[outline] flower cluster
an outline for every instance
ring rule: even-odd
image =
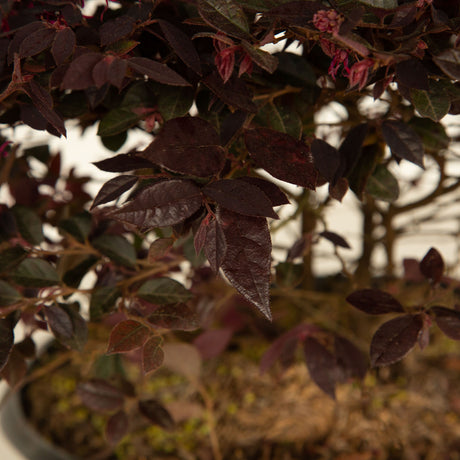
[[[215,63],[219,73],[225,84],[230,79],[235,65],[235,56],[237,52],[242,52],[243,56],[241,59],[239,69],[239,76],[245,73],[249,74],[252,72],[253,64],[251,57],[243,49],[240,45],[234,45],[232,41],[228,37],[224,37],[217,34],[213,41],[216,53],[215,58]]]
[[[313,17],[313,24],[316,28],[322,32],[327,32],[333,34],[338,34],[341,25],[345,18],[341,14],[336,11],[331,9],[332,10],[321,10],[317,11]]]
[[[332,60],[328,70],[328,74],[335,80],[339,69],[342,64],[343,66],[343,75],[348,76],[350,72],[348,65],[349,51],[339,48],[337,48],[335,44],[330,41],[326,39],[321,39],[320,44],[322,49],[325,54],[332,58]]]

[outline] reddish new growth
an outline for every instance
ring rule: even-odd
[[[365,59],[357,62],[350,68],[349,78],[350,88],[354,87],[354,86],[358,85],[360,91],[366,85],[370,68],[374,66],[374,61],[371,59]]]
[[[322,32],[327,32],[333,34],[333,35],[338,34],[341,25],[345,18],[339,13],[332,9],[330,10],[321,10],[317,11],[313,17],[313,23],[316,28]]]
[[[420,8],[424,7],[425,5],[427,6],[432,4],[433,2],[433,0],[418,0],[416,4],[417,7]]]
[[[343,75],[348,76],[350,72],[348,65],[349,52],[343,49],[337,48],[335,44],[326,39],[321,39],[320,42],[321,47],[324,53],[333,58],[329,67],[328,72],[331,77],[335,80],[339,69],[342,64],[343,66]]]

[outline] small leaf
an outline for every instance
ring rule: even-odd
[[[94,379],[87,382],[78,384],[76,392],[80,399],[82,400],[83,404],[89,408],[98,412],[110,412],[119,410],[123,406],[124,400],[124,396],[122,392],[114,386],[103,380],[98,379]]]
[[[254,185],[264,192],[271,202],[271,206],[280,206],[284,204],[290,204],[289,200],[284,192],[274,183],[264,179],[256,177],[244,176],[237,179],[242,180]]]
[[[368,130],[368,123],[363,123],[354,126],[349,130],[339,149],[340,165],[336,175],[336,180],[344,176],[349,176],[350,174],[362,160],[363,150],[363,146]]]
[[[258,48],[252,45],[245,41],[241,42],[243,47],[250,57],[252,61],[264,70],[271,74],[277,69],[278,65],[278,58],[272,54],[268,52]]]
[[[98,127],[97,135],[101,137],[110,137],[119,134],[128,130],[137,124],[142,117],[129,108],[121,107],[120,108],[116,108],[108,112],[101,120]]]
[[[128,432],[129,426],[129,420],[127,415],[122,409],[109,418],[105,427],[105,437],[108,442],[112,447],[118,444]]]
[[[46,49],[51,46],[56,34],[56,29],[47,27],[36,31],[27,36],[22,42],[19,49],[19,57],[24,58],[34,56],[40,53]]]
[[[185,180],[169,180],[160,182],[144,189],[131,201],[118,210],[114,212],[111,216],[118,220],[134,225],[142,230],[147,230],[157,227],[163,227],[178,224],[194,214],[201,206],[202,202],[201,191],[193,182]]]
[[[144,345],[142,352],[142,366],[144,374],[147,374],[153,371],[158,369],[163,363],[164,359],[164,353],[161,347],[163,342],[160,336],[156,336],[149,339]]]
[[[99,31],[101,46],[105,46],[113,43],[131,34],[134,28],[135,24],[135,20],[131,17],[127,15],[122,15],[113,20],[108,21],[102,24]]]
[[[169,430],[173,428],[175,424],[173,418],[164,406],[154,399],[148,399],[139,401],[138,406],[140,413],[144,416],[151,422],[156,425],[158,425],[164,429]]]
[[[10,247],[0,252],[0,273],[7,272],[11,270],[11,269],[15,267],[27,257],[28,253],[21,245],[15,245],[17,246]]]
[[[68,57],[73,54],[76,43],[76,37],[74,31],[69,27],[65,28],[57,31],[52,46],[51,50],[53,57],[55,61],[58,66],[64,63]]]
[[[375,333],[372,340],[370,350],[371,366],[377,367],[391,364],[400,360],[412,349],[417,342],[419,334],[423,327],[423,319],[421,314],[412,315],[408,314],[393,319],[383,324]]]
[[[388,120],[382,123],[382,131],[385,141],[391,149],[392,154],[398,158],[407,160],[423,168],[423,158],[424,152],[423,145],[420,138],[416,132],[406,124],[400,121]]]
[[[205,255],[208,260],[213,271],[217,273],[225,258],[226,250],[227,246],[224,233],[218,221],[213,217],[211,218],[207,218],[203,220],[195,236],[195,247],[197,254],[198,254],[203,246]],[[201,243],[201,235],[203,240]]]
[[[58,222],[58,227],[74,237],[78,242],[84,243],[91,231],[92,225],[91,215],[85,211],[70,218],[62,220]]]
[[[415,108],[422,117],[428,118],[436,122],[440,121],[444,116],[448,114],[451,104],[449,95],[443,87],[439,86],[435,82],[431,83],[429,91],[421,90],[411,90],[411,96],[412,102]]]
[[[460,50],[458,49],[448,48],[438,55],[433,57],[433,61],[442,69],[447,76],[454,80],[460,79]]]
[[[101,188],[96,196],[90,209],[105,203],[109,202],[118,198],[125,192],[130,189],[136,184],[138,180],[138,176],[128,175],[121,175],[110,180],[105,183]]]
[[[435,321],[439,328],[445,335],[454,340],[460,340],[460,312],[458,311],[447,308],[440,306],[434,306],[429,310],[435,314]]]
[[[279,219],[278,215],[273,211],[271,202],[265,193],[256,186],[242,180],[236,179],[222,179],[206,185],[202,190],[204,194],[221,206],[231,211],[249,216],[268,217]]]
[[[183,77],[165,65],[151,59],[143,57],[135,57],[128,60],[128,66],[137,72],[153,80],[163,84],[177,86],[191,86]]]
[[[133,245],[125,238],[119,235],[104,234],[91,241],[91,244],[102,253],[114,261],[127,267],[133,267],[136,263],[136,252]]]
[[[63,304],[54,304],[44,309],[45,316],[47,320],[49,328],[58,341],[70,348],[82,351],[87,341],[88,333],[87,323],[82,317],[71,305]]]
[[[13,324],[10,320],[6,319],[0,319],[0,370],[1,372],[7,363],[10,353],[13,348],[14,342],[14,337]],[[0,291],[1,293],[1,286]]]
[[[167,121],[178,117],[182,117],[188,114],[194,102],[195,92],[193,88],[187,87],[179,87],[181,88],[165,86],[159,91],[157,102],[157,108],[161,115],[164,121]]]
[[[142,347],[146,341],[150,334],[149,328],[138,322],[133,320],[125,320],[117,324],[112,330],[110,336],[108,348],[106,353],[109,354],[127,352]]]
[[[366,313],[370,314],[377,315],[395,312],[400,313],[404,312],[402,305],[391,295],[383,291],[376,289],[365,289],[356,291],[349,295],[345,300],[356,308]]]
[[[192,294],[179,282],[170,278],[154,278],[143,283],[137,292],[137,296],[145,300],[154,304],[162,305],[185,302],[191,298]]]
[[[300,139],[302,134],[302,121],[298,113],[288,106],[275,104],[274,102],[269,102],[260,109],[255,119],[259,123],[267,127],[290,135],[296,139]]]
[[[220,145],[220,139],[218,134],[210,123],[198,117],[182,117],[167,121],[160,132],[153,141],[140,155],[153,163],[160,165],[172,171],[202,177],[207,177],[219,173],[225,162],[225,151]]]
[[[21,294],[13,287],[8,283],[6,281],[0,280],[0,307],[8,306],[20,301],[22,298]]]
[[[158,238],[157,240],[153,241],[149,248],[148,255],[147,259],[150,264],[157,260],[161,258],[168,253],[174,243],[174,238]]]
[[[351,342],[343,337],[335,336],[334,341],[334,346],[337,362],[343,373],[345,380],[349,378],[356,378],[362,380],[366,375],[368,368],[368,362],[363,353]]]
[[[399,198],[399,185],[397,180],[389,170],[384,165],[377,165],[377,166],[372,175],[368,180],[366,187],[366,192],[373,196],[374,198],[391,203]]]
[[[83,90],[95,85],[92,75],[92,71],[95,65],[103,58],[102,54],[94,52],[90,52],[79,56],[71,62],[65,74],[61,84],[61,89]]]
[[[255,305],[258,309],[267,319],[272,319],[269,304],[270,268],[271,264],[271,241],[266,218],[245,216],[221,208],[217,217],[224,233],[227,246],[225,258],[222,264],[222,270],[230,282],[242,296]]]
[[[90,304],[90,318],[92,321],[98,319],[104,315],[109,313],[115,310],[116,304],[118,299],[122,294],[116,286],[104,286],[94,288],[92,292]]]
[[[120,133],[113,136],[109,136],[103,137],[100,139],[102,143],[105,148],[114,152],[118,151],[125,143],[127,139],[127,132],[126,131]]]
[[[315,139],[311,144],[311,152],[313,156],[315,166],[323,177],[329,182],[335,182],[337,172],[341,163],[339,153],[337,149],[321,139]]]
[[[126,172],[144,168],[153,168],[154,166],[152,163],[134,154],[126,153],[128,154],[120,154],[110,158],[93,163],[96,167],[103,171],[110,172]]]
[[[328,240],[334,244],[334,246],[338,246],[349,249],[351,248],[347,241],[341,236],[333,232],[328,231],[324,231],[319,234],[319,235]]]
[[[16,347],[13,347],[9,356],[8,360],[4,366],[1,372],[1,377],[5,379],[9,386],[14,389],[22,385],[24,379],[27,373],[28,368],[24,357]]]
[[[245,140],[246,146],[256,166],[264,169],[278,179],[314,190],[316,185],[317,176],[317,172],[313,164],[313,158],[306,144],[284,133],[265,128],[259,128],[245,131]]]
[[[33,258],[25,259],[12,273],[12,277],[15,282],[23,286],[32,287],[45,287],[59,284],[59,277],[54,267],[45,260]]]
[[[442,277],[444,270],[444,263],[443,259],[441,255],[435,248],[431,248],[424,257],[420,263],[420,271],[427,279],[431,280],[435,283],[439,282]]]
[[[188,306],[183,303],[178,304],[162,306],[156,309],[153,314],[149,315],[147,319],[150,323],[157,327],[174,330],[182,330],[189,331],[197,329],[199,325],[198,317],[196,315]]]

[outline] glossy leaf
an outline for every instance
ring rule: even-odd
[[[249,216],[268,217],[278,219],[278,215],[273,211],[271,202],[265,193],[256,186],[242,180],[236,179],[222,179],[206,185],[202,190],[204,194],[221,206],[231,211]]]
[[[391,364],[400,360],[412,349],[417,342],[420,332],[423,327],[423,319],[421,314],[412,315],[408,314],[393,319],[385,323],[377,330],[372,339],[370,350],[371,366],[377,367]]]
[[[265,128],[259,128],[246,131],[245,136],[245,140],[246,146],[256,167],[261,167],[278,179],[314,190],[316,185],[317,176],[317,172],[313,164],[313,158],[306,144],[293,138],[289,135]]]
[[[188,300],[193,296],[182,284],[175,280],[170,278],[154,278],[143,283],[137,292],[137,296],[145,300],[154,304],[162,305],[186,302]]]
[[[382,123],[382,131],[385,141],[391,149],[392,154],[398,158],[407,160],[423,168],[423,158],[424,152],[423,145],[420,138],[416,132],[406,124],[399,121],[387,120]]]
[[[460,313],[459,311],[440,306],[435,306],[430,308],[430,311],[434,313],[436,323],[441,331],[447,336],[452,339],[456,340],[460,340]]]
[[[441,255],[435,248],[431,248],[424,257],[420,263],[420,271],[427,279],[431,280],[435,283],[439,282],[442,277],[444,270],[444,263],[443,259]]]
[[[88,52],[78,57],[71,62],[65,74],[61,84],[61,89],[82,90],[95,85],[92,75],[92,71],[95,65],[103,58],[102,54],[94,52]]]
[[[157,327],[174,330],[184,330],[188,331],[197,329],[199,326],[198,316],[184,303],[178,303],[178,304],[162,306],[158,308],[147,318],[150,323]]]
[[[177,86],[191,86],[184,78],[167,66],[151,59],[143,57],[133,57],[128,62],[128,66],[141,75],[146,75],[148,78],[163,84]]]
[[[384,165],[377,165],[377,166],[374,172],[368,180],[366,187],[366,192],[373,196],[374,198],[391,203],[399,198],[399,185],[397,180],[389,170]]]
[[[44,287],[59,284],[59,277],[54,267],[45,260],[33,258],[28,258],[20,263],[18,267],[12,272],[12,277],[17,284],[29,287]]]
[[[271,241],[266,219],[259,217],[244,216],[221,208],[217,216],[224,233],[227,246],[225,258],[222,264],[222,269],[226,277],[241,295],[254,305],[268,319],[272,319],[269,304],[270,267],[271,263]]]
[[[96,196],[90,209],[105,203],[109,202],[118,198],[125,192],[130,189],[136,184],[138,180],[138,176],[128,175],[122,175],[114,178],[106,182],[101,188]]]
[[[211,218],[207,218],[202,221],[198,230],[195,235],[195,248],[197,255],[203,247],[205,255],[208,260],[211,267],[214,272],[217,273],[225,257],[227,246],[224,233],[218,221],[213,217]]]
[[[427,117],[436,122],[440,121],[448,113],[450,106],[450,97],[443,88],[438,86],[434,83],[430,83],[430,91],[420,90],[411,90],[411,96],[412,102],[419,114],[423,117]]]
[[[128,432],[129,428],[129,420],[127,415],[125,411],[120,410],[109,418],[105,427],[105,437],[109,444],[113,446],[117,445],[123,438]]]
[[[88,329],[86,321],[83,318],[71,305],[63,304],[53,304],[44,309],[45,316],[49,327],[51,331],[58,341],[67,347],[81,351],[83,350],[88,338]]]
[[[238,179],[249,183],[254,185],[264,192],[271,202],[271,206],[279,206],[290,203],[286,195],[277,185],[270,181],[261,178],[248,176],[238,177]]]
[[[139,155],[153,163],[163,166],[172,171],[202,177],[207,177],[218,173],[223,168],[225,157],[225,151],[220,145],[220,139],[218,134],[210,123],[198,117],[182,117],[167,121],[152,143]]]
[[[123,222],[135,225],[142,230],[147,230],[157,227],[163,227],[178,224],[194,214],[201,206],[202,202],[201,191],[193,182],[184,180],[170,180],[155,184],[142,190],[134,199],[112,214],[113,217]]]
[[[130,320],[125,320],[117,324],[112,330],[110,336],[107,352],[107,354],[122,353],[134,350],[143,346],[150,334],[150,329],[138,321]]]
[[[272,54],[268,52],[258,48],[243,40],[242,45],[247,54],[249,55],[253,63],[257,64],[257,65],[271,74],[277,69],[278,65],[278,58]]]
[[[57,31],[51,49],[52,54],[55,61],[58,66],[64,63],[73,53],[75,48],[76,42],[76,37],[74,31],[69,27],[65,28]]]
[[[3,307],[11,305],[20,301],[22,298],[21,294],[10,284],[3,280],[0,280],[0,307]]]
[[[324,231],[319,234],[319,235],[324,238],[328,240],[334,244],[334,246],[337,246],[349,249],[351,248],[347,241],[341,236],[336,233],[328,231]]]
[[[391,313],[403,313],[404,310],[401,304],[391,295],[383,291],[376,289],[364,289],[353,292],[346,298],[347,302],[354,306],[356,308],[366,313],[376,315]]]
[[[13,325],[11,321],[7,319],[0,319],[0,371],[4,368],[8,360],[10,353],[13,348],[14,342],[14,336]],[[1,293],[1,286],[0,291]]]
[[[76,392],[83,404],[92,410],[99,412],[111,412],[119,410],[123,406],[124,400],[124,395],[120,390],[104,380],[94,379],[87,382],[78,384]]]
[[[441,53],[433,58],[434,62],[442,69],[447,76],[454,80],[460,79],[460,49],[446,49]]]
[[[163,342],[160,336],[155,336],[151,338],[144,344],[142,352],[142,366],[144,374],[147,374],[153,371],[158,369],[163,363],[164,359],[164,353],[161,347]]]
[[[181,87],[179,88],[166,86],[158,93],[157,108],[164,121],[172,120],[171,119],[184,116],[188,113],[192,106],[194,101],[195,93],[194,89],[189,87]]]
[[[96,167],[103,171],[110,172],[126,172],[144,168],[153,168],[154,166],[152,163],[140,157],[136,154],[126,153],[128,154],[120,154],[110,158],[93,163]]]
[[[138,406],[140,413],[148,419],[152,424],[158,425],[164,429],[169,430],[173,428],[175,424],[173,418],[164,406],[155,399],[148,399],[139,401]]]
[[[91,244],[103,254],[120,264],[129,267],[133,267],[136,263],[136,252],[132,244],[125,238],[119,235],[104,234],[91,241]]]

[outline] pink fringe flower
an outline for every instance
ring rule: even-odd
[[[374,61],[371,59],[366,59],[357,62],[351,67],[348,79],[349,77],[350,88],[352,88],[357,85],[358,85],[359,90],[363,89],[366,85],[370,68],[374,66]]]
[[[345,18],[339,13],[332,9],[327,11],[325,10],[321,10],[317,11],[313,17],[313,24],[316,28],[322,32],[327,32],[333,34],[338,34],[341,25]]]

